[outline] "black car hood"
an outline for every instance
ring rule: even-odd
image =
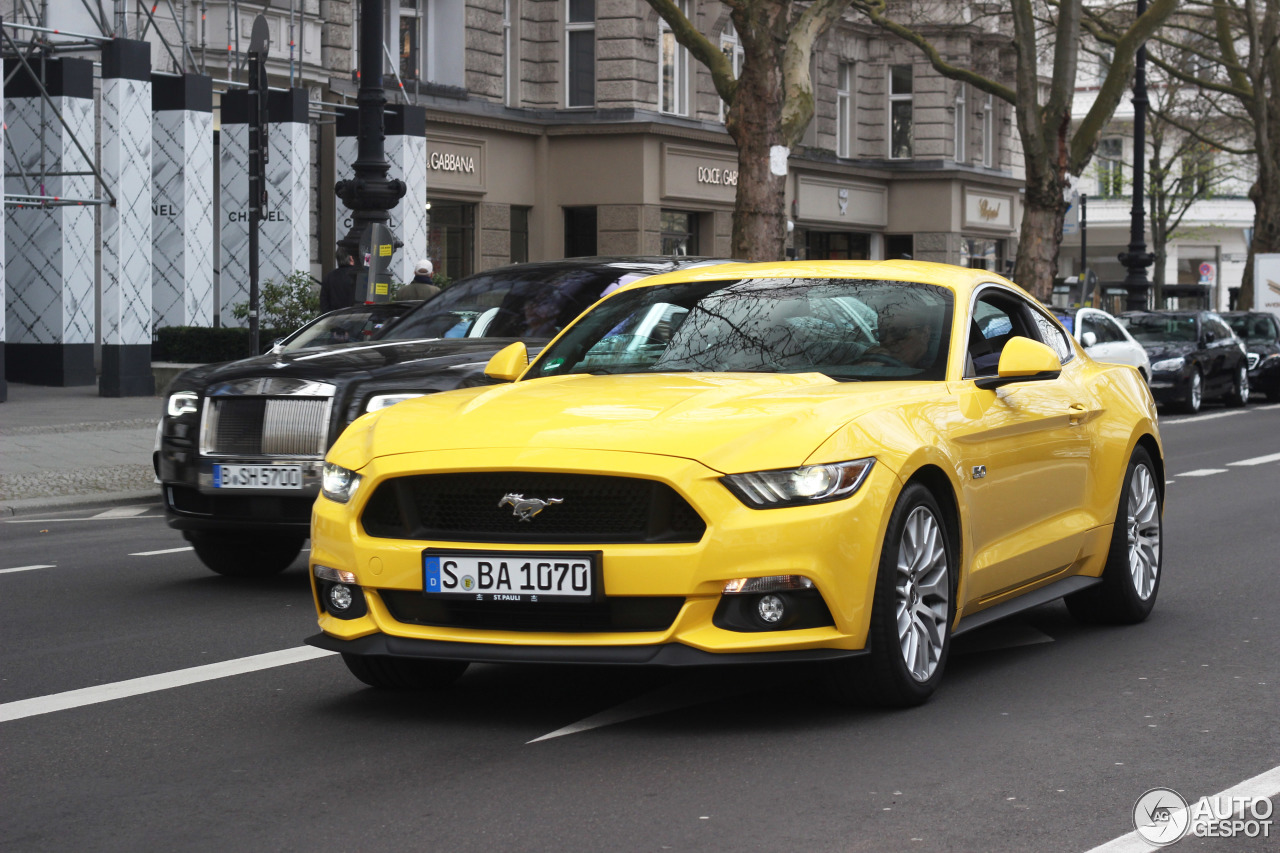
[[[1163,342],[1140,342],[1152,363],[1162,360],[1181,356],[1186,358],[1200,349],[1196,343],[1185,341],[1165,341]]]
[[[179,378],[193,390],[199,390],[214,384],[252,377],[283,377],[341,383],[349,379],[392,379],[402,376],[417,376],[440,372],[459,365],[478,364],[482,368],[492,355],[517,340],[505,338],[475,338],[364,342],[290,353],[272,353],[231,362],[204,366],[187,371]],[[546,341],[529,342],[532,349],[539,347]]]

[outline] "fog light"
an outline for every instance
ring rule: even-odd
[[[335,611],[344,611],[351,607],[354,599],[351,591],[349,587],[343,584],[335,584],[328,590],[328,595],[329,603]]]
[[[770,594],[762,596],[757,603],[757,612],[761,620],[769,624],[775,624],[780,622],[785,614],[785,605],[783,599],[779,596]]]

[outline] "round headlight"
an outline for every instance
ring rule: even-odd
[[[814,466],[795,470],[793,477],[793,489],[796,496],[803,497],[811,497],[822,494],[831,488],[835,478],[832,471],[825,466]]]

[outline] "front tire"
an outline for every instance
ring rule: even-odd
[[[1239,367],[1232,388],[1225,401],[1228,407],[1238,408],[1246,405],[1249,399],[1250,391],[1247,368],[1243,363]]]
[[[1134,452],[1128,465],[1121,493],[1109,551],[1101,583],[1066,597],[1065,602],[1071,614],[1080,621],[1092,623],[1134,624],[1145,620],[1154,607],[1162,575],[1162,498],[1155,468],[1147,451],[1139,446]]]
[[[922,704],[933,694],[942,676],[951,645],[951,627],[954,620],[957,561],[946,518],[931,491],[915,482],[903,490],[890,518],[876,581],[868,639],[869,655],[833,665],[827,673],[828,688],[836,699],[889,707],[908,707]]]
[[[402,691],[423,691],[438,690],[453,684],[464,672],[469,664],[464,661],[447,661],[423,660],[378,656],[362,656],[343,653],[342,660],[352,674],[363,683],[376,689]]]
[[[301,551],[305,538],[300,536],[286,535],[228,536],[205,532],[191,534],[189,538],[197,556],[205,566],[214,572],[225,576],[244,578],[258,578],[276,575],[288,568]]]

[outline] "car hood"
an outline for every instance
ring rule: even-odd
[[[841,383],[820,374],[660,374],[605,376],[576,375],[524,381],[497,387],[470,389],[408,401],[354,422],[329,454],[331,462],[357,470],[372,458],[420,451],[501,448],[590,449],[666,455],[695,460],[722,473],[800,466],[834,432],[859,415],[878,407],[902,405],[915,396],[936,395],[940,383]]]
[[[458,364],[485,362],[495,353],[515,340],[503,338],[478,338],[474,339],[441,339],[367,342],[286,353],[270,353],[237,361],[197,368],[183,374],[180,379],[197,390],[219,383],[254,377],[284,377],[320,381],[333,381],[358,376],[362,378],[391,378],[397,375],[439,370]]]
[[[1198,346],[1191,342],[1143,342],[1142,345],[1148,354],[1149,360],[1153,363],[1166,359],[1189,356],[1198,350]]]

